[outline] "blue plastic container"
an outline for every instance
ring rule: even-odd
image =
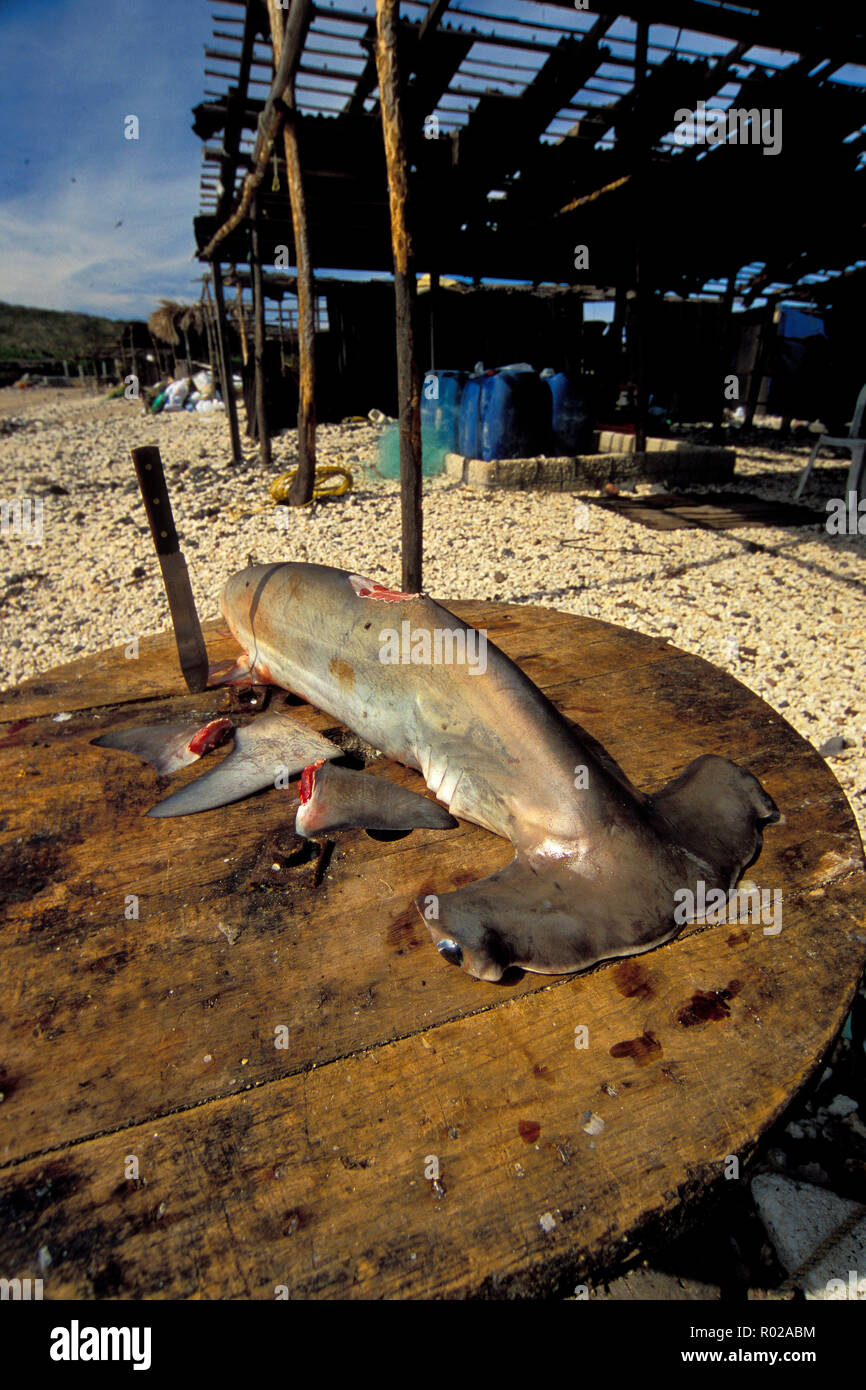
[[[593,420],[583,393],[568,376],[560,371],[543,379],[550,392],[552,408],[551,417],[551,444],[556,454],[569,456],[592,451]]]
[[[460,413],[461,402],[468,375],[465,371],[438,369],[427,372],[422,383],[421,406],[422,428],[435,438],[444,452],[457,452],[459,447]]]
[[[478,459],[481,440],[481,407],[482,389],[484,382],[492,377],[492,372],[470,376],[464,387],[460,405],[458,439],[458,452],[465,457]]]
[[[481,404],[480,454],[474,455],[484,460],[530,457],[543,453],[548,446],[551,426],[552,400],[549,388],[532,369],[521,365],[516,368],[503,368],[483,384]]]

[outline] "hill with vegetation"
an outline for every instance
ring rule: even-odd
[[[118,342],[123,322],[86,314],[42,309],[0,302],[0,359],[11,360],[25,359],[54,360],[72,359],[110,353],[112,346]]]

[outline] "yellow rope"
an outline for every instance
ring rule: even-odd
[[[334,498],[346,494],[353,486],[353,478],[350,471],[340,466],[324,465],[316,467],[311,502],[321,498]],[[291,486],[297,473],[296,468],[279,476],[270,487],[269,494],[275,504],[288,503]],[[335,478],[339,474],[342,481],[335,484],[318,485],[328,478]]]
[[[278,504],[286,504],[292,483],[297,472],[296,468],[279,476],[271,485],[268,497],[253,507],[242,505],[228,506],[225,510],[228,517],[233,520],[246,520],[253,516],[274,510]],[[310,502],[303,505],[310,505],[317,500],[339,497],[348,492],[353,485],[353,476],[349,470],[340,466],[325,465],[315,468],[313,495]],[[341,474],[341,481],[335,485],[317,486],[319,479],[334,478]],[[258,455],[251,455],[247,461],[252,463]]]

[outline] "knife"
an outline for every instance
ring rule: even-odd
[[[162,574],[172,619],[182,674],[189,690],[196,694],[207,687],[209,666],[207,652],[191,588],[186,562],[180,550],[159,449],[153,445],[132,449],[131,454]]]

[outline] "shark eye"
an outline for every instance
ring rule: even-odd
[[[444,938],[437,943],[437,949],[442,956],[451,964],[459,966],[463,964],[463,953],[462,949],[457,942]]]

